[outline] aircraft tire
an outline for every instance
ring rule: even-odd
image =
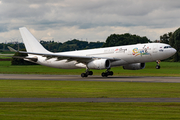
[[[87,74],[89,75],[93,75],[93,72],[92,71],[88,71]]]
[[[108,75],[108,74],[104,72],[100,75],[103,77],[107,77]]]
[[[82,72],[81,77],[87,77],[89,76],[85,73],[83,73]]]
[[[109,75],[113,76],[111,75],[113,75],[113,71],[109,71],[108,74]]]
[[[160,69],[160,66],[158,65],[157,64],[156,69]]]

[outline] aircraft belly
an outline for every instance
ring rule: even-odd
[[[134,62],[140,63],[143,62],[151,62],[153,60],[151,55],[146,55],[142,56],[133,56]]]
[[[128,64],[126,61],[122,60],[117,60],[119,61],[115,61],[111,63],[111,67],[121,66],[124,65]]]

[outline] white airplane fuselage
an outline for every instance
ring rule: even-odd
[[[96,49],[82,50],[66,52],[56,53],[53,54],[64,55],[72,55],[81,56],[104,57],[120,59],[109,63],[111,64],[110,67],[113,67],[126,65],[136,63],[141,63],[152,62],[158,60],[162,60],[171,57],[176,51],[175,49],[170,47],[168,44],[158,43],[147,43],[145,44],[141,44],[131,45],[121,46],[102,48]],[[45,57],[37,55],[30,55],[30,56],[39,58],[38,59],[38,61],[36,63],[47,66],[56,68],[67,69],[71,69],[86,68],[86,65],[80,63],[80,64],[75,60],[70,61],[65,59],[63,60],[57,60],[57,58],[52,58],[48,59]]]
[[[157,64],[156,68],[158,69],[160,68],[159,63],[157,61],[165,59],[170,57],[176,53],[176,50],[169,45],[168,44],[158,43],[153,43],[139,44],[133,45],[119,46],[103,48],[84,50],[72,51],[68,52],[54,53],[50,52],[44,48],[32,34],[25,27],[19,28],[24,43],[27,51],[26,52],[22,51],[16,51],[20,53],[25,53],[29,55],[25,57],[17,56],[17,58],[21,58],[28,61],[47,66],[56,68],[67,69],[71,69],[86,68],[86,72],[81,74],[82,77],[86,77],[89,75],[93,75],[93,72],[88,70],[91,69],[106,69],[106,72],[101,73],[102,77],[106,77],[110,75],[113,75],[113,71],[109,71],[112,67],[121,66],[125,69],[131,70],[135,70],[144,69],[145,67],[145,63],[148,62],[152,62],[156,60]],[[14,51],[14,50],[15,49],[11,48],[10,49]]]

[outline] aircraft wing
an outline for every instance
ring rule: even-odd
[[[47,58],[47,60],[53,58],[57,58],[57,60],[61,60],[66,59],[70,62],[70,61],[74,61],[74,60],[80,63],[87,63],[95,59],[107,59],[111,61],[116,61],[121,59],[114,58],[102,57],[85,56],[69,55],[60,54],[50,53],[38,53],[32,52],[18,51],[20,53],[24,53],[28,54],[39,55]]]

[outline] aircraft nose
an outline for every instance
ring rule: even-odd
[[[177,50],[173,48],[171,51],[172,51],[172,54],[174,54],[178,51]]]

